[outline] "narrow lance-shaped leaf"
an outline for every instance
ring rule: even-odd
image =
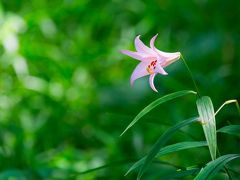
[[[157,106],[165,102],[169,101],[178,97],[179,97],[189,94],[196,94],[196,92],[189,90],[182,90],[184,91],[180,91],[169,94],[162,97],[154,101],[144,108],[133,120],[122,133],[121,136],[130,128],[141,118]]]
[[[187,142],[182,142],[166,146],[161,149],[156,156],[158,157],[171,153],[187,149],[195,148],[198,147],[207,146],[207,145],[206,141],[185,141]],[[138,161],[132,165],[132,166],[125,175],[126,175],[143,164],[146,157],[143,157]]]
[[[187,177],[185,176],[193,175],[197,174],[200,170],[199,168],[191,168],[193,169],[189,169],[177,171],[173,172],[170,174],[166,176],[160,178],[163,179],[167,180],[172,179],[178,179],[182,177]]]
[[[215,117],[218,113],[223,107],[232,103],[235,103],[237,109],[240,116],[240,108],[237,100],[233,99],[231,100],[229,100],[225,101],[215,113]]]
[[[225,133],[233,135],[240,136],[240,125],[228,125],[230,126],[225,126],[217,130],[217,132]]]
[[[179,123],[174,126],[170,128],[159,138],[150,151],[147,155],[145,160],[144,160],[143,164],[140,169],[138,175],[138,179],[140,179],[143,174],[149,166],[150,164],[153,160],[162,147],[163,146],[164,146],[167,141],[171,138],[173,134],[181,128],[199,120],[198,116],[184,121],[179,122]]]
[[[199,173],[196,177],[195,180],[204,180],[212,178],[215,175],[230,161],[240,157],[240,154],[226,154],[228,155],[224,155],[208,163]]]
[[[215,117],[213,105],[211,100],[210,97],[204,96],[197,100],[197,103],[196,101],[198,111],[200,118],[201,123],[204,131],[205,137],[207,141],[209,148],[211,157],[213,160],[216,159],[217,140],[216,129]]]

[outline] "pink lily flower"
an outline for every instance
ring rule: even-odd
[[[131,84],[132,86],[135,80],[144,76],[150,75],[149,80],[150,87],[155,91],[158,92],[155,87],[154,84],[154,78],[158,73],[163,75],[167,75],[167,72],[163,69],[168,66],[180,58],[180,52],[169,53],[158,50],[154,45],[154,43],[158,35],[157,33],[150,41],[150,48],[145,45],[144,44],[140,39],[140,35],[135,38],[135,44],[136,52],[127,50],[122,50],[121,53],[122,53],[140,61],[140,62],[136,67],[133,72],[130,79]]]

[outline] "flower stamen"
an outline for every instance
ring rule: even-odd
[[[153,61],[148,65],[146,69],[149,74],[154,74],[155,72],[154,71],[156,67],[157,60]]]

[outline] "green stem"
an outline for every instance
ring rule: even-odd
[[[200,99],[200,92],[197,86],[196,81],[195,81],[192,73],[187,63],[182,54],[181,55],[181,59],[183,60],[184,64],[186,67],[189,73],[191,78],[196,90],[198,96]]]

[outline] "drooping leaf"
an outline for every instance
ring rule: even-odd
[[[228,155],[224,155],[210,162],[203,168],[201,170],[197,176],[196,176],[195,180],[204,180],[212,178],[215,175],[230,161],[240,157],[240,154],[226,154]]]
[[[198,147],[207,146],[207,145],[206,141],[185,141],[187,142],[182,142],[166,146],[161,149],[156,156],[158,157],[171,153],[187,149],[195,148]],[[147,157],[144,157],[142,158],[138,161],[132,165],[132,166],[125,175],[126,175],[143,164],[143,163],[146,158]]]
[[[196,101],[198,111],[200,118],[201,123],[204,131],[205,137],[207,141],[210,152],[210,153],[212,160],[216,159],[217,141],[215,117],[213,105],[211,100],[210,97],[204,96],[197,100],[197,103]]]
[[[230,99],[232,100],[228,100],[223,103],[220,107],[221,108],[217,108],[219,109],[215,112],[215,116],[219,113],[217,112],[221,112],[220,111],[223,107],[232,103],[235,103],[237,109],[240,116],[240,108],[237,100],[235,99]]]
[[[230,126],[225,126],[217,130],[217,132],[225,133],[233,135],[240,136],[240,125],[228,125]]]
[[[182,90],[184,91],[180,91],[169,94],[162,97],[154,101],[144,108],[133,120],[122,133],[121,136],[130,128],[141,118],[157,106],[165,102],[169,101],[178,97],[179,97],[189,94],[196,94],[196,92],[189,90]]]
[[[140,179],[143,174],[149,166],[150,164],[153,160],[162,147],[163,146],[164,146],[167,141],[171,138],[176,131],[185,126],[189,125],[194,122],[195,122],[199,119],[198,117],[194,117],[180,122],[174,126],[170,128],[164,133],[162,135],[153,146],[149,153],[146,156],[145,160],[144,160],[142,165],[139,171],[138,175],[138,179]]]

